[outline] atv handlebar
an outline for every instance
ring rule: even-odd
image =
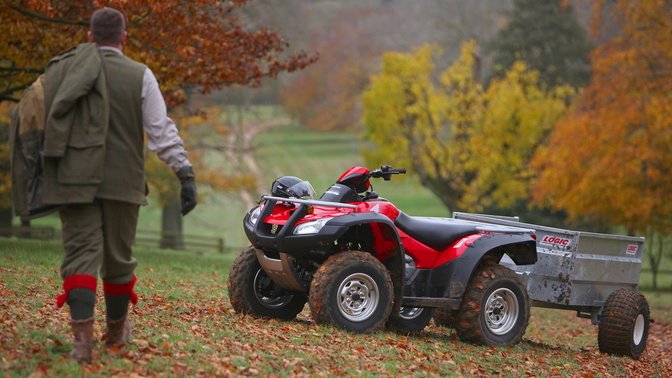
[[[378,178],[382,177],[385,181],[389,181],[391,179],[391,175],[394,174],[406,174],[406,170],[405,168],[399,169],[394,169],[390,166],[380,166],[382,167],[371,172],[371,177]]]

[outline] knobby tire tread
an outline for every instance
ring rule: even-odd
[[[618,289],[609,295],[602,312],[598,329],[598,340],[599,350],[604,353],[630,356],[634,359],[638,359],[646,346],[646,341],[648,334],[648,325],[650,313],[649,307],[645,297],[637,291],[628,289]],[[634,345],[633,334],[633,330],[636,319],[641,309],[643,310],[645,323],[645,331],[642,342],[639,346]]]
[[[276,309],[264,309],[262,305],[260,309],[255,309],[251,301],[257,301],[254,297],[254,288],[249,281],[250,276],[255,275],[261,267],[258,261],[254,247],[250,246],[242,251],[240,255],[235,259],[229,274],[227,285],[230,302],[233,308],[237,313],[288,320],[295,318],[297,314],[301,312],[305,304],[306,298],[305,294],[299,293],[295,293],[289,303]],[[252,292],[248,292],[251,288]]]
[[[358,251],[346,251],[331,256],[318,268],[313,277],[309,295],[309,304],[312,317],[316,324],[333,324],[337,325],[330,310],[330,292],[334,285],[341,284],[335,281],[338,275],[344,270],[358,264],[369,264],[384,276],[390,291],[390,302],[386,311],[378,322],[364,332],[373,332],[382,328],[388,318],[392,308],[393,294],[393,285],[387,269],[379,260],[369,253]],[[379,306],[385,304],[380,303]]]
[[[529,304],[529,299],[527,291],[517,274],[511,270],[499,265],[486,265],[476,270],[470,280],[462,301],[460,310],[455,312],[456,316],[454,325],[458,336],[461,340],[483,345],[501,345],[490,341],[484,333],[484,329],[485,325],[481,323],[481,315],[482,309],[481,305],[485,293],[492,284],[496,281],[504,279],[517,282],[522,291],[524,298],[524,302]],[[505,345],[514,345],[521,341],[529,321],[530,312],[529,306],[525,309],[520,309],[521,313],[524,318],[524,323],[518,330],[516,335]]]
[[[227,284],[229,299],[233,308],[237,313],[248,314],[253,314],[253,309],[249,302],[244,299],[244,293],[246,281],[246,277],[250,274],[255,274],[259,266],[258,265],[256,254],[253,247],[248,247],[242,251],[240,255],[235,259],[230,271]],[[253,272],[250,270],[256,270]]]
[[[456,321],[458,313],[458,310],[453,310],[442,308],[437,308],[434,314],[434,320],[437,325],[443,326],[449,328],[455,328]]]
[[[411,333],[419,332],[423,331],[430,322],[434,315],[437,309],[427,307],[423,309],[423,312],[414,319],[404,319],[397,315],[391,315],[385,327],[396,331]]]

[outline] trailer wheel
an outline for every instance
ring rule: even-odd
[[[434,317],[435,324],[446,327],[451,328],[455,328],[456,321],[459,311],[441,308],[436,310]]]
[[[602,312],[598,329],[598,342],[600,351],[604,353],[626,355],[637,361],[645,349],[648,336],[650,312],[647,300],[642,294],[636,291],[622,288],[611,293],[607,299]]]
[[[519,277],[512,271],[500,265],[489,265],[477,269],[470,280],[458,313],[455,324],[458,337],[462,340],[485,345],[502,346],[509,346],[520,342],[528,324],[530,314],[528,294]]]
[[[417,332],[422,331],[429,323],[434,315],[435,311],[435,308],[411,307],[402,306],[398,315],[391,316],[387,324],[389,328],[402,331]]]
[[[390,276],[384,265],[369,253],[358,251],[346,251],[329,257],[326,262],[321,265],[313,276],[309,296],[309,303],[312,316],[316,324],[333,324],[340,328],[351,331],[364,333],[377,330],[384,325],[390,314],[393,302],[393,288]]]
[[[230,271],[227,284],[229,297],[232,307],[237,313],[248,314],[263,317],[269,317],[284,320],[291,320],[303,309],[307,300],[306,294],[287,290],[274,282],[261,267],[258,261],[253,247],[248,247],[236,258]]]

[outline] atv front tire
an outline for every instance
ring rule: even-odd
[[[477,269],[472,275],[462,301],[460,310],[457,314],[455,326],[458,337],[462,340],[484,345],[501,346],[509,346],[520,342],[528,324],[530,314],[528,293],[516,273],[500,265],[488,265]]]
[[[609,295],[602,311],[598,331],[598,338],[599,350],[603,353],[625,355],[637,360],[645,349],[648,336],[650,313],[648,303],[645,297],[635,290],[623,289],[618,289]]]
[[[393,287],[390,276],[384,265],[369,253],[358,251],[345,251],[329,257],[318,269],[314,275],[311,283],[309,302],[312,316],[316,324],[333,324],[342,329],[362,333],[374,331],[382,327],[389,317],[393,302]]]
[[[238,313],[275,318],[283,320],[291,320],[303,309],[307,300],[306,294],[285,289],[274,282],[264,271],[258,261],[254,247],[248,247],[236,258],[230,271],[227,284],[229,297],[233,309]]]

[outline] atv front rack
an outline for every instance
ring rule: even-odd
[[[256,248],[266,251],[288,252],[295,257],[300,257],[312,250],[320,249],[325,245],[332,243],[342,231],[341,226],[331,227],[327,224],[318,234],[302,235],[293,235],[297,222],[309,214],[310,206],[317,206],[337,208],[347,208],[357,212],[357,205],[334,202],[270,196],[262,196],[265,203],[256,223],[251,223],[249,219],[250,213],[244,218],[244,228],[248,238]],[[276,204],[282,202],[298,203],[298,205],[284,225],[275,228],[263,221],[271,215]]]
[[[340,208],[350,208],[355,210],[355,213],[358,207],[356,205],[325,201],[313,200],[307,200],[294,198],[290,198],[269,196],[263,196],[262,198],[265,200],[272,200],[282,202],[288,202],[304,204],[309,205],[329,207]]]

